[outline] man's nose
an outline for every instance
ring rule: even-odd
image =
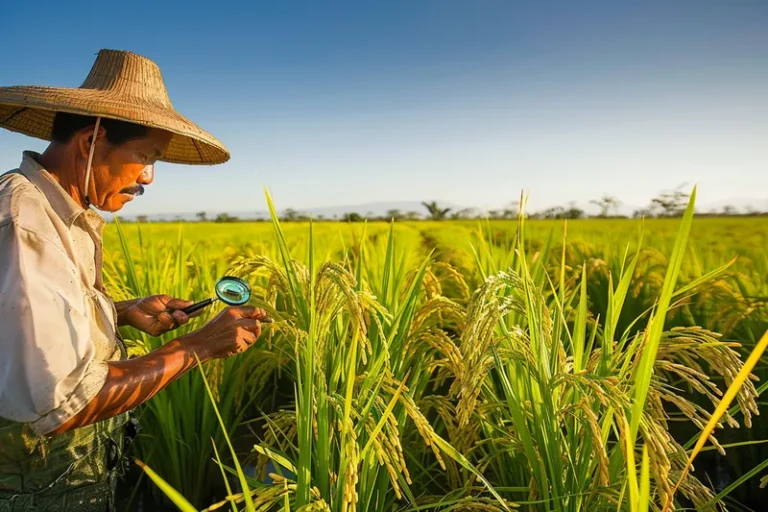
[[[147,165],[142,171],[137,180],[138,183],[144,185],[148,185],[152,183],[154,178],[154,165]]]

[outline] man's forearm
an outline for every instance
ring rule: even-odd
[[[188,340],[174,340],[146,355],[132,359],[108,362],[109,370],[105,384],[93,400],[80,412],[52,433],[57,434],[110,418],[131,410],[144,403],[170,383],[198,364],[194,354],[203,362],[209,357],[201,350],[194,349],[200,346]]]
[[[142,299],[136,298],[138,299],[133,299],[124,301],[114,302],[115,309],[117,314],[117,323],[118,327],[127,325],[125,318],[125,312],[132,306]]]

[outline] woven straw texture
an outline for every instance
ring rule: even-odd
[[[0,127],[45,140],[51,140],[52,122],[56,112],[63,112],[116,119],[170,131],[173,135],[165,154],[159,159],[168,162],[187,164],[216,164],[226,162],[230,156],[228,151],[220,141],[174,110],[164,84],[159,67],[149,59],[131,52],[101,49],[90,72],[80,88],[69,88],[38,86],[20,86],[0,87]]]

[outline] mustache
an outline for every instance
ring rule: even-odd
[[[144,186],[140,184],[124,188],[119,193],[134,195],[135,196],[140,196],[144,194],[145,190]]]

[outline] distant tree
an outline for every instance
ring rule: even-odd
[[[495,209],[491,210],[490,209],[487,213],[489,218],[494,219],[500,219],[504,217],[503,211]]]
[[[606,195],[602,195],[604,196],[597,200],[591,200],[589,203],[597,205],[600,211],[599,217],[604,218],[609,217],[612,210],[617,210],[620,203],[618,199],[612,196]]]
[[[520,213],[521,205],[521,200],[515,200],[510,203],[506,209],[505,207],[504,213],[505,217],[514,218],[518,217]]]
[[[359,222],[364,220],[364,219],[359,213],[355,212],[351,212],[349,213],[345,213],[341,219],[347,222]]]
[[[506,219],[509,219],[516,218],[518,214],[518,210],[517,210],[510,208],[505,208],[502,213],[502,217]]]
[[[464,219],[468,219],[472,218],[476,216],[476,211],[472,208],[464,208],[464,209],[457,211],[450,214],[450,218],[454,220]]]
[[[727,205],[725,206],[724,206],[722,211],[723,215],[730,216],[736,215],[739,213],[737,208],[731,205]]]
[[[284,213],[283,216],[282,220],[287,221],[295,221],[299,220],[299,216],[300,216],[299,212],[296,210],[291,208],[287,208]]]
[[[146,223],[148,220],[148,216],[146,215],[139,215],[136,217],[136,221],[139,223]]]
[[[541,217],[545,219],[560,219],[564,218],[565,210],[562,206],[556,206],[547,209],[541,212]]]
[[[390,220],[399,221],[404,219],[404,214],[398,209],[390,209],[389,211],[388,209],[386,216],[386,220]]]
[[[652,209],[648,208],[640,208],[642,209],[635,210],[633,213],[632,217],[637,219],[646,217],[644,218],[652,217],[653,213]]]
[[[569,219],[579,219],[583,218],[585,214],[584,210],[581,209],[576,206],[575,202],[570,202],[568,208],[564,210],[563,214],[564,218]]]
[[[201,211],[201,212],[196,213],[196,217],[198,218],[200,222],[204,222],[207,221],[207,214],[205,211]]]
[[[408,211],[405,215],[405,219],[410,221],[419,220],[420,220],[422,216],[419,212],[413,211]]]
[[[422,202],[422,205],[427,209],[432,220],[441,220],[445,219],[447,215],[451,210],[451,208],[440,208],[436,201],[428,202]]]
[[[214,222],[220,223],[235,222],[239,220],[239,218],[234,216],[231,216],[227,213],[221,213],[216,216]]]
[[[679,188],[673,191],[660,193],[659,195],[651,200],[651,205],[652,209],[660,212],[658,215],[668,217],[681,216],[688,202],[689,194],[683,191]]]

